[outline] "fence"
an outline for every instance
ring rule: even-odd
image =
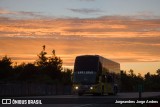
[[[38,96],[36,95],[40,96],[43,95],[41,96],[46,95],[59,95],[72,94],[72,90],[71,85],[59,85],[43,84],[0,84],[0,94],[1,98],[3,96]]]

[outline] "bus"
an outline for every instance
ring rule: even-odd
[[[103,95],[103,94],[116,95],[118,91],[120,84],[120,64],[111,60],[110,60],[98,55],[83,55],[81,56],[77,56],[75,60],[74,66],[73,77],[73,92],[78,94],[79,96],[89,93],[87,94]]]

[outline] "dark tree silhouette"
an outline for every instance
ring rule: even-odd
[[[154,91],[152,90],[156,91],[160,91],[160,84],[159,86],[160,80],[160,76],[158,72],[159,72],[159,68],[157,71],[157,75],[153,74],[152,75],[148,72],[149,73],[145,74],[144,79],[145,79],[144,83],[145,87],[145,91]]]
[[[3,68],[10,68],[12,63],[11,58],[9,58],[6,56],[4,56],[0,61],[0,67]]]
[[[41,73],[42,72],[46,74],[50,77],[55,81],[61,81],[62,79],[62,73],[61,75],[62,67],[62,63],[63,63],[60,57],[57,57],[55,54],[55,50],[52,51],[52,55],[49,57],[45,56],[47,55],[47,52],[45,52],[45,48],[47,47],[44,47],[45,45],[43,47],[43,49],[38,56],[38,59],[35,63],[39,69]]]
[[[129,70],[129,74],[128,75],[125,71],[121,71],[121,91],[125,91],[123,92],[130,91],[131,92],[139,90],[138,89],[138,85],[143,85],[144,80],[143,79],[143,78],[139,72],[138,76],[135,75],[133,70]]]
[[[135,75],[133,70],[131,68],[129,71],[129,75],[132,77],[136,76]]]
[[[71,84],[72,82],[72,70],[67,68],[65,69],[64,67],[64,71],[62,73],[62,82],[65,84]]]
[[[54,81],[59,82],[61,81],[62,75],[61,73],[62,69],[62,62],[61,58],[54,55],[52,55],[52,56],[47,58],[47,64],[44,68],[43,66],[42,72],[46,72],[45,73],[49,75],[47,76],[50,76]]]
[[[47,52],[45,51],[46,47],[45,44],[42,48],[42,50],[38,55],[38,59],[34,62],[36,63],[21,63],[23,64],[13,66],[12,63],[11,58],[9,58],[6,56],[5,56],[1,59],[0,60],[0,82],[10,82],[8,83],[14,82],[18,83],[20,82],[43,83],[62,84],[72,84],[72,78],[71,80],[72,74],[72,70],[68,69],[63,69],[62,71],[62,66],[63,62],[61,58],[56,56],[55,51],[55,50],[52,51],[52,55],[48,57],[47,56]],[[126,71],[121,70],[121,91],[128,92],[128,91],[132,92],[134,91],[138,91],[138,86],[141,85],[144,87],[144,91],[160,91],[160,84],[159,86],[160,80],[160,70],[159,68],[156,72],[156,74],[150,74],[149,72],[142,77],[140,73],[137,75],[135,75],[133,70],[132,69],[130,69],[127,74]]]
[[[160,70],[159,68],[156,72],[160,77]]]
[[[44,67],[48,64],[47,63],[48,58],[46,57],[47,51],[46,53],[44,48],[39,54],[38,56],[38,60],[36,62],[37,65],[43,67]]]
[[[4,56],[0,61],[0,80],[7,80],[9,76],[11,71],[12,71],[12,65],[11,67],[12,63],[11,58],[9,58],[6,56]]]

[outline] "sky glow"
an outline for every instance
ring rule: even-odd
[[[53,49],[56,49],[56,54],[62,58],[64,66],[73,67],[74,60],[77,55],[91,54],[93,55],[97,54],[113,60],[120,63],[122,70],[126,70],[133,69],[135,73],[139,73],[143,74],[148,72],[155,73],[158,68],[160,68],[160,8],[160,0],[0,0],[0,57],[7,55],[15,61],[19,63],[24,62],[34,62],[37,58],[37,54],[42,50],[42,46],[46,44],[46,50],[50,55]]]

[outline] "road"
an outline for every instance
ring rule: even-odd
[[[119,93],[115,96],[104,95],[102,96],[94,96],[90,94],[85,95],[81,96],[75,95],[62,95],[48,96],[36,96],[26,97],[29,98],[36,98],[34,97],[39,98],[138,98],[139,97],[139,93],[137,92],[134,92],[130,93]],[[160,96],[160,92],[143,92],[142,94],[142,98],[151,97]]]
[[[137,101],[137,99],[140,100],[148,100],[146,99],[152,100],[156,100],[159,98],[160,100],[160,93],[160,92],[146,92],[142,93],[142,99],[138,99],[139,95],[138,93],[118,93],[118,95],[114,96],[110,96],[106,95],[100,96],[86,95],[81,96],[75,95],[63,95],[45,96],[39,96],[21,97],[13,97],[16,99],[41,99],[43,104],[46,103],[47,103],[47,106],[48,107],[97,107],[101,106],[102,107],[106,107],[108,105],[112,107],[113,106],[120,107],[121,105],[122,104],[117,104],[115,105],[116,100],[133,100]],[[46,106],[42,105],[37,105],[37,107],[46,107]],[[30,107],[34,105],[24,105],[28,107]],[[134,107],[133,104],[130,106]],[[158,98],[156,96],[158,96],[159,96]],[[155,97],[156,97],[156,99],[154,99]],[[159,101],[158,104],[160,103]],[[129,106],[128,104],[127,106]],[[35,104],[34,106],[35,107]]]

